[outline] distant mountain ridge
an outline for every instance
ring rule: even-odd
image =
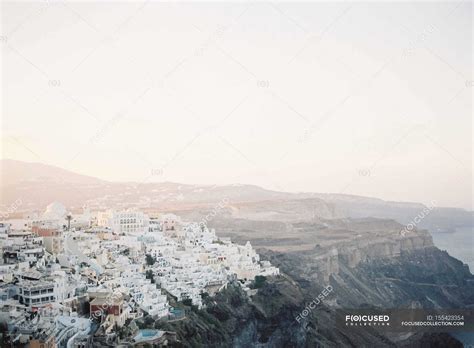
[[[74,172],[57,167],[36,162],[26,162],[9,159],[2,159],[0,162],[0,186],[17,185],[26,182],[59,181],[71,183],[87,184],[96,183],[105,183],[105,181],[94,177],[75,173]]]
[[[23,203],[20,210],[35,210],[42,209],[51,202],[57,200],[63,202],[70,210],[78,209],[86,204],[95,209],[104,209],[110,207],[118,207],[122,208],[133,207],[145,210],[177,211],[184,210],[212,210],[217,204],[227,201],[226,208],[245,218],[261,220],[305,220],[317,218],[331,219],[344,217],[357,218],[371,217],[393,219],[403,224],[410,223],[426,206],[419,203],[385,201],[381,199],[351,195],[319,193],[293,193],[273,191],[254,185],[235,184],[231,185],[193,185],[168,182],[156,183],[112,182],[85,175],[78,174],[58,167],[37,163],[31,163],[7,159],[2,159],[0,163],[1,173],[0,186],[2,211],[20,197]],[[474,218],[473,212],[455,208],[434,208],[423,218],[418,227],[427,228],[433,231],[449,231],[458,227],[472,226]]]

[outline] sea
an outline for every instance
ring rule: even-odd
[[[460,260],[468,265],[471,273],[474,273],[474,227],[457,228],[454,232],[440,233],[432,233],[434,244],[440,249],[445,250],[452,256]],[[453,333],[454,338],[455,337],[463,343],[464,347],[474,347],[474,332],[461,332],[459,333]]]
[[[471,273],[474,273],[474,226],[469,227],[457,228],[454,232],[436,233],[431,233],[432,235],[435,246],[442,250],[446,250],[450,255],[460,260],[468,265]]]

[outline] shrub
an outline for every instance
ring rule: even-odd
[[[257,275],[255,278],[254,282],[254,286],[252,286],[256,289],[260,289],[259,288],[263,287],[266,281],[266,277],[264,276]]]

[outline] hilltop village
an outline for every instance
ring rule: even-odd
[[[262,261],[248,241],[245,245],[234,244],[228,239],[218,237],[213,229],[208,229],[205,222],[184,222],[174,214],[158,214],[152,217],[139,210],[112,210],[91,212],[86,206],[81,214],[70,214],[61,203],[53,202],[43,212],[0,221],[0,245],[2,252],[0,263],[0,322],[2,342],[10,346],[48,348],[57,347],[80,348],[122,344],[126,346],[162,345],[174,339],[172,332],[146,329],[127,330],[128,335],[118,335],[122,328],[134,327],[133,322],[144,318],[178,320],[185,316],[184,310],[170,304],[184,304],[200,310],[204,305],[203,298],[214,295],[232,282],[239,283],[248,294],[252,294],[252,284],[259,277],[278,276],[279,270],[266,261]]]

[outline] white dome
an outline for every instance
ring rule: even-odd
[[[48,219],[55,220],[64,219],[66,215],[66,209],[63,204],[60,203],[56,201],[48,205],[44,213],[43,214],[43,218]]]

